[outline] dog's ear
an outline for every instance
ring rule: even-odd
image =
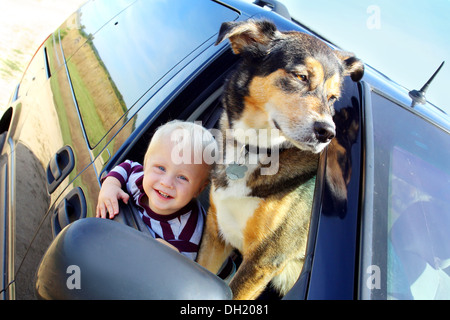
[[[249,53],[253,55],[261,55],[265,54],[269,46],[274,39],[279,36],[280,33],[272,22],[265,20],[248,20],[250,21],[238,22],[226,22],[222,24],[216,43],[217,45],[226,39],[229,39],[232,49],[235,54]]]
[[[364,64],[360,59],[356,58],[354,54],[350,52],[341,51],[335,50],[335,53],[339,59],[341,59],[342,62],[345,70],[343,75],[350,75],[351,79],[356,82],[360,80],[363,77],[364,73]]]

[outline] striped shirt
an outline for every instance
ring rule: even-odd
[[[185,256],[195,261],[197,254],[202,234],[206,214],[204,209],[201,205],[198,200],[194,199],[184,207],[177,211],[169,215],[161,215],[152,211],[144,201],[146,197],[143,187],[143,166],[139,163],[128,160],[113,168],[105,178],[110,176],[114,177],[120,181],[123,187],[132,197],[139,210],[142,219],[149,229],[154,238],[161,238],[174,246]]]

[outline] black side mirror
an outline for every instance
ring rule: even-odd
[[[86,218],[74,222],[62,230],[54,240],[48,249],[41,262],[36,275],[36,293],[39,299],[130,299],[168,300],[183,299],[189,300],[196,299],[232,299],[231,289],[222,280],[199,265],[141,232],[120,223],[106,219],[94,218]]]

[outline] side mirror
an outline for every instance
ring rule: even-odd
[[[36,277],[36,293],[39,299],[103,299],[140,299],[159,300],[232,299],[231,289],[222,280],[199,265],[141,232],[122,224],[110,220],[97,218],[86,218],[74,222],[62,230],[54,240],[45,254],[39,266]]]

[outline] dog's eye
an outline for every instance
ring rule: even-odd
[[[337,97],[333,95],[329,97],[328,96],[328,101],[331,105],[332,104],[337,100]]]
[[[304,82],[308,82],[308,76],[303,74],[294,73],[294,76],[300,80],[300,81]]]

